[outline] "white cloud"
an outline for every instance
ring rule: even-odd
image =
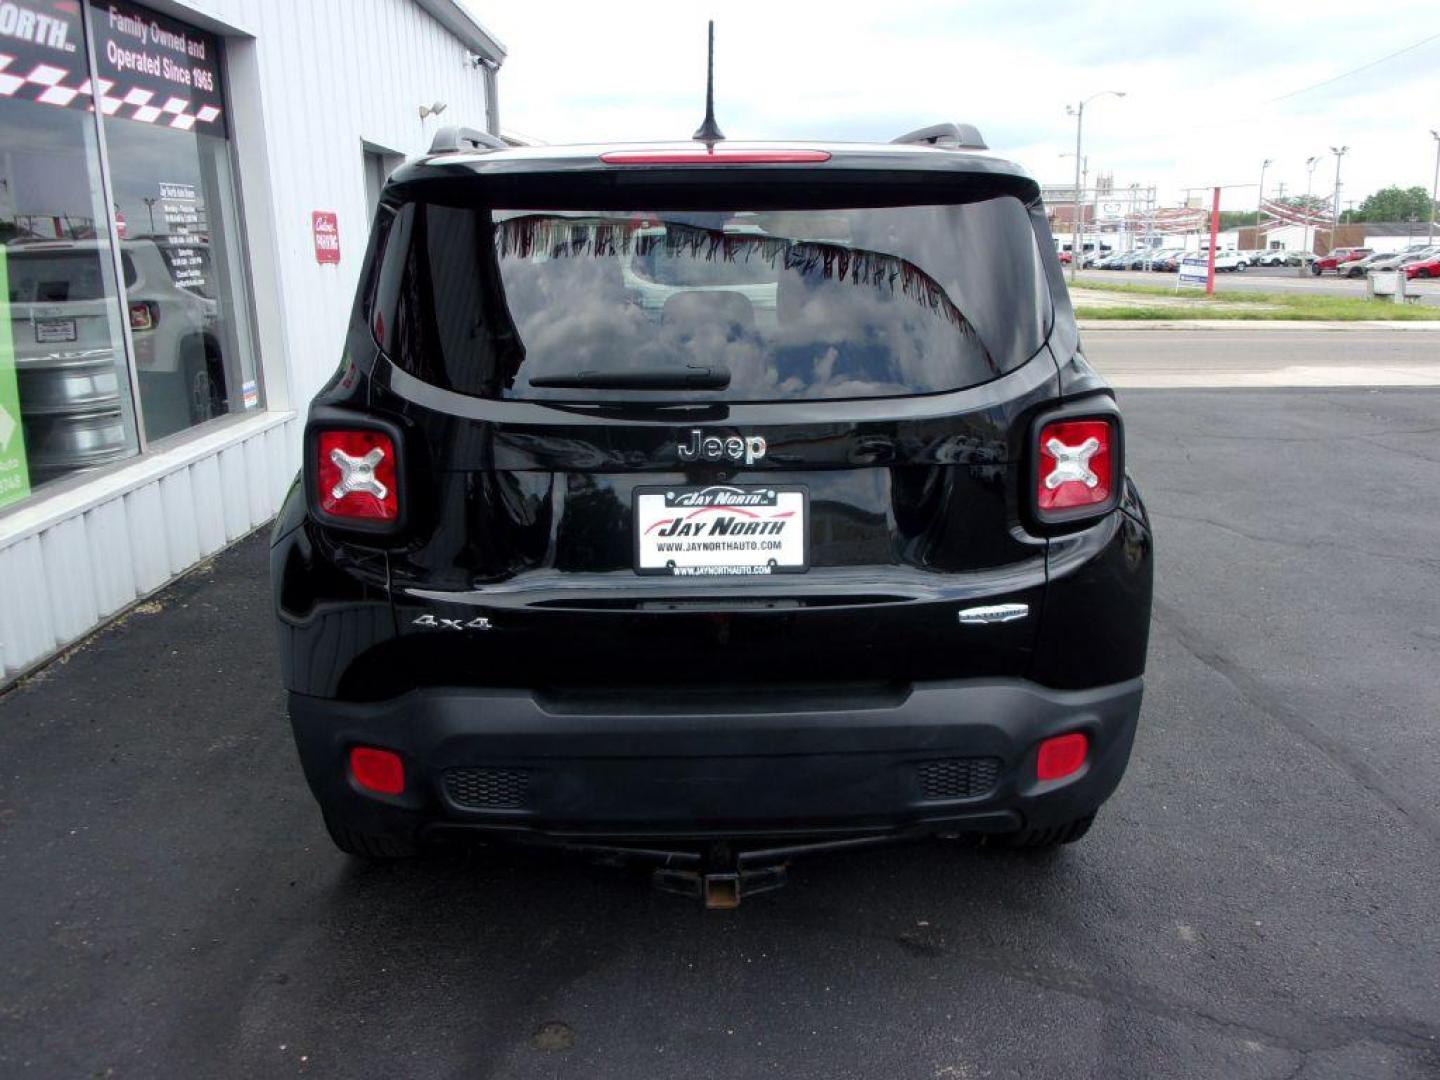
[[[1440,39],[1333,85],[1278,101],[1273,100],[1440,33],[1440,10],[1431,3],[1372,6],[1341,0],[1291,3],[1215,0],[1202,4],[1152,0],[1096,0],[1028,5],[1005,0],[973,0],[964,4],[901,0],[865,4],[734,0],[712,11],[674,0],[639,0],[626,4],[468,1],[511,52],[500,76],[503,125],[550,143],[685,138],[697,127],[703,107],[705,18],[717,17],[716,116],[729,137],[887,139],[913,127],[949,118],[974,122],[996,150],[1016,159],[1043,182],[1064,182],[1073,166],[1058,155],[1074,148],[1074,124],[1064,105],[1101,89],[1125,89],[1126,99],[1102,98],[1086,109],[1085,146],[1092,172],[1112,172],[1118,186],[1157,184],[1165,201],[1177,200],[1183,186],[1241,184],[1223,195],[1227,209],[1253,206],[1261,160],[1275,159],[1266,177],[1267,193],[1304,191],[1307,156],[1323,155],[1313,190],[1321,195],[1333,190],[1332,145],[1348,144],[1343,199],[1357,199],[1386,184],[1430,186],[1435,147],[1427,129],[1440,127]]]

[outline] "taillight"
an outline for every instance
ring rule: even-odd
[[[397,484],[396,451],[392,439],[382,430],[321,430],[315,439],[316,499],[320,510],[331,517],[378,523],[395,522],[399,515],[399,494]]]
[[[153,329],[159,320],[159,307],[154,301],[132,301],[128,306],[130,327],[132,331],[147,331]]]
[[[1117,421],[1111,417],[1055,420],[1040,425],[1034,451],[1036,457],[1035,508],[1041,521],[1062,521],[1085,516],[1091,511],[1107,507],[1114,502],[1119,481],[1118,462],[1119,454]]]

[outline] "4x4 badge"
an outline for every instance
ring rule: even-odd
[[[491,630],[494,626],[487,617],[476,617],[466,621],[462,619],[440,618],[428,613],[420,616],[412,621],[412,625],[436,629],[459,630]]]
[[[677,446],[678,455],[682,461],[719,461],[726,459],[751,465],[765,456],[767,448],[766,440],[759,436],[727,436],[705,435],[701,429],[691,429],[689,445],[682,443]]]

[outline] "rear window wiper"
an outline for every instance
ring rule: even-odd
[[[693,389],[722,390],[729,386],[731,379],[730,371],[723,367],[688,366],[682,369],[670,367],[603,370],[588,370],[535,376],[529,380],[530,387],[541,388],[626,389],[649,390]]]

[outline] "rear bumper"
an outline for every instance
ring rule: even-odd
[[[1001,832],[1064,823],[1094,810],[1115,790],[1128,761],[1142,696],[1139,678],[1100,688],[1060,691],[1019,679],[922,682],[903,687],[733,695],[646,692],[549,695],[523,690],[419,690],[385,702],[355,704],[290,694],[290,714],[307,780],[326,812],[365,833],[414,839],[457,831],[521,838],[541,837],[610,842],[731,838],[840,837],[960,830]],[[346,768],[348,749],[357,744],[393,749],[405,761],[406,791],[393,797],[358,789]],[[1078,729],[1090,736],[1090,757],[1079,772],[1061,781],[1035,781],[1035,744],[1048,736]]]

